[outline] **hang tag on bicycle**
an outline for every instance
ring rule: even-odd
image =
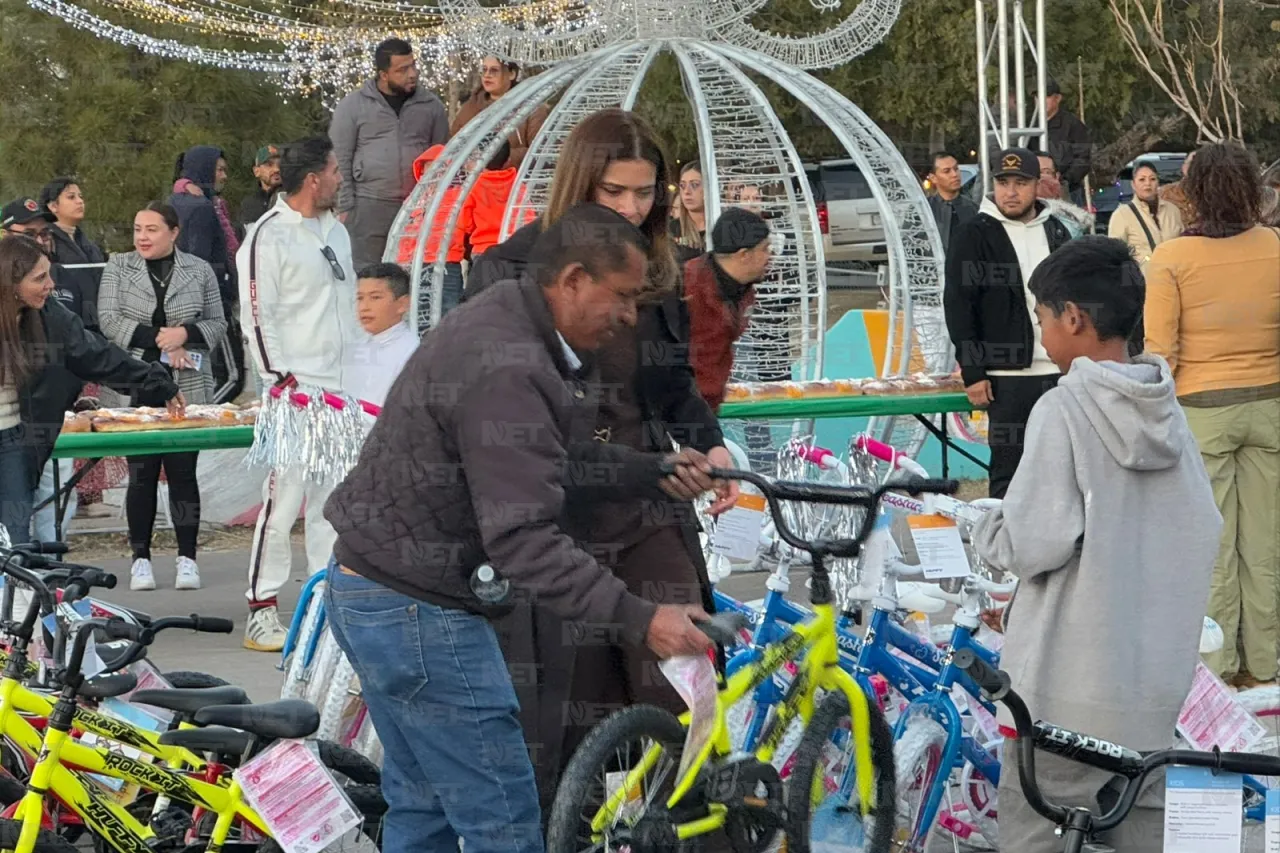
[[[1211,769],[1173,766],[1166,771],[1166,781],[1163,850],[1167,853],[1241,853],[1243,810],[1243,778],[1238,774],[1222,773],[1215,775]]]
[[[907,521],[925,578],[931,580],[966,577],[972,572],[956,520],[937,515],[913,515],[908,517]]]
[[[166,730],[174,715],[173,711],[135,702],[131,698],[139,690],[170,690],[172,686],[149,660],[143,658],[130,666],[129,671],[137,678],[137,685],[133,690],[117,698],[133,708],[139,709],[150,718],[161,723],[162,727],[158,731]]]
[[[755,559],[760,546],[760,535],[765,518],[766,500],[762,495],[740,493],[735,505],[720,516],[716,521],[712,537],[712,553],[743,561],[749,561]]]
[[[1218,748],[1224,751],[1249,752],[1267,733],[1266,728],[1240,703],[1237,694],[1232,693],[1220,679],[1202,663],[1198,661],[1191,688],[1177,719],[1177,732],[1197,750],[1206,751]]]
[[[318,853],[361,824],[360,816],[332,775],[302,740],[283,740],[276,743],[233,773],[233,778],[241,785],[245,798],[262,818],[285,853]]]
[[[670,658],[659,663],[661,670],[690,708],[691,716],[677,777],[682,778],[691,764],[711,740],[716,718],[717,684],[714,665],[708,657],[703,655]]]

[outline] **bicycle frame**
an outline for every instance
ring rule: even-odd
[[[123,779],[218,814],[208,849],[220,849],[236,817],[265,835],[271,835],[262,818],[242,799],[239,785],[234,780],[227,786],[217,785],[172,770],[115,753],[104,747],[89,747],[77,742],[66,732],[47,726],[43,736],[22,716],[21,709],[28,690],[9,678],[0,682],[0,733],[25,753],[38,756],[27,789],[13,818],[23,824],[15,853],[31,853],[44,816],[44,793],[51,793],[81,818],[86,827],[102,836],[114,848],[122,853],[150,853],[155,832],[132,816],[127,809],[96,792],[85,772]]]
[[[992,785],[999,785],[1001,764],[972,737],[964,734],[960,714],[951,696],[952,687],[958,684],[991,712],[992,707],[977,689],[976,683],[953,663],[954,653],[964,649],[970,650],[992,667],[998,667],[999,656],[975,642],[971,629],[958,625],[954,629],[950,650],[946,652],[933,691],[912,701],[899,718],[895,732],[895,741],[901,736],[912,715],[923,713],[936,720],[946,732],[941,767],[949,769],[946,776],[940,775],[930,789],[906,844],[915,845],[923,843],[937,816],[951,768],[962,766],[965,761],[973,764]]]
[[[829,604],[814,605],[812,619],[794,626],[779,640],[757,650],[758,658],[748,663],[723,682],[717,694],[715,723],[711,736],[667,799],[667,809],[676,807],[693,786],[701,770],[712,755],[729,755],[733,749],[726,720],[726,710],[776,673],[788,662],[798,662],[799,670],[766,735],[753,754],[760,763],[770,763],[789,724],[798,717],[807,726],[814,712],[816,690],[842,691],[849,703],[854,741],[865,746],[870,743],[870,713],[866,696],[851,676],[838,665],[834,606]],[[643,776],[655,766],[662,753],[661,745],[652,745],[592,819],[592,833],[602,833],[632,791],[642,784]],[[872,763],[868,748],[854,749],[855,779],[864,816],[875,806]],[[725,808],[712,803],[709,816],[675,826],[676,835],[682,840],[705,834],[724,826]],[[687,711],[680,721],[687,726],[692,716]]]

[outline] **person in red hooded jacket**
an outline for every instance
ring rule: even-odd
[[[459,224],[454,230],[446,250],[445,267],[441,304],[441,317],[458,304],[463,290],[461,262],[465,254],[465,232]],[[429,276],[430,266],[437,261],[442,233],[454,208],[459,202],[462,186],[467,174],[460,171],[445,191],[443,199],[430,230],[423,252],[424,276]],[[401,238],[397,251],[397,263],[406,267],[412,265],[415,248],[418,244],[421,222],[425,209],[413,211],[405,236]],[[431,165],[444,151],[445,145],[434,145],[422,153],[413,163],[414,180],[419,182]]]
[[[496,153],[486,165],[463,203],[460,226],[467,236],[471,257],[478,257],[500,241],[501,228],[518,170],[507,165],[510,155],[510,145],[505,139]]]

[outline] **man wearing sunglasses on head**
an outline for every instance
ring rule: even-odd
[[[249,229],[237,256],[242,326],[258,372],[260,389],[293,382],[340,391],[345,387],[344,367],[361,333],[355,315],[355,277],[349,233],[334,213],[342,181],[332,144],[326,137],[305,139],[283,148],[279,157],[283,194]],[[276,595],[292,574],[290,530],[305,502],[306,563],[311,574],[326,567],[336,535],[321,513],[331,487],[309,482],[292,473],[273,471],[267,478],[249,561],[249,617],[243,646],[258,651],[280,651],[286,632],[279,620]]]

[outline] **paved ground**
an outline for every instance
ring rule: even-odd
[[[138,593],[128,590],[130,560],[125,559],[103,560],[96,564],[117,574],[120,583],[115,590],[100,592],[102,598],[158,616],[196,614],[234,619],[237,631],[230,636],[174,631],[159,635],[148,656],[163,670],[187,669],[211,673],[245,688],[256,702],[278,698],[281,681],[280,655],[248,651],[241,646],[247,610],[244,597],[248,551],[202,552],[199,557],[203,587],[200,591],[177,591],[172,588],[174,572],[172,557],[157,555],[154,563],[158,590]],[[764,573],[734,575],[721,585],[730,594],[748,600],[764,596]],[[281,617],[286,626],[296,603],[306,565],[301,550],[294,552],[295,578],[280,593]],[[799,591],[803,599],[803,586],[795,586]]]

